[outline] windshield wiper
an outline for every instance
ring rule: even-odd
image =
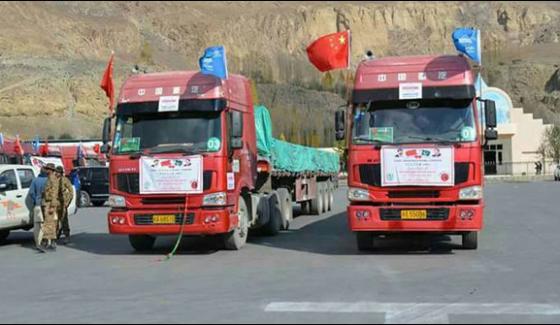
[[[375,139],[360,137],[356,137],[352,139],[355,141],[357,140],[359,141],[363,141],[369,143],[381,145],[390,145],[394,144],[392,142],[388,142]]]
[[[429,137],[415,136],[407,136],[408,138],[413,139],[420,140],[431,143],[436,143],[446,145],[460,145],[459,143],[448,139],[445,139],[436,137],[432,137],[428,136]]]
[[[200,152],[200,149],[191,147],[193,146],[191,146],[179,144],[175,145],[159,145],[149,149],[144,150],[149,154],[174,153],[182,153],[186,155],[190,155],[195,154]]]

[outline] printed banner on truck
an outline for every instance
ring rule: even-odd
[[[381,162],[382,176],[382,186],[454,186],[454,151],[452,147],[424,147],[422,148],[409,146],[393,147],[382,147],[382,158]]]
[[[142,157],[140,163],[140,194],[191,194],[202,193],[203,189],[203,169],[202,156],[192,156],[188,157],[173,159],[162,158]]]
[[[40,172],[41,168],[49,163],[51,163],[55,165],[56,166],[60,166],[64,167],[62,159],[54,157],[43,157],[33,156],[31,157],[30,158],[31,164],[37,172]]]

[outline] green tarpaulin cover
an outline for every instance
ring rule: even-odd
[[[338,154],[304,146],[293,144],[273,138],[272,133],[272,123],[268,109],[264,105],[255,106],[255,117],[257,140],[257,147],[259,155],[268,158],[272,162],[274,170],[292,172],[311,172],[338,173],[339,169],[339,156]]]

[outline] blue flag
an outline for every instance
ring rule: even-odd
[[[204,74],[213,75],[221,79],[227,79],[228,77],[227,65],[226,52],[224,46],[217,46],[213,47],[210,47],[206,49],[203,56],[199,60],[200,72]]]
[[[36,136],[32,143],[33,149],[36,154],[39,150],[40,144],[40,140],[38,136]]]
[[[4,138],[3,133],[0,133],[0,145],[3,146],[4,144]]]
[[[452,35],[452,38],[455,46],[458,51],[464,54],[472,60],[481,65],[481,48],[482,46],[480,36],[480,30],[472,28],[456,28]]]

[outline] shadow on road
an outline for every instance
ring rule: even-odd
[[[370,252],[358,252],[355,235],[348,228],[345,211],[324,219],[313,222],[296,230],[286,231],[275,237],[256,237],[249,241],[253,244],[296,251],[327,255],[388,255],[411,254],[453,254],[453,249],[461,249],[460,245],[454,244],[450,236],[443,235],[409,234],[396,235],[376,240],[376,249]],[[311,218],[309,215],[304,218]]]
[[[175,244],[177,237],[161,237],[157,239],[156,245],[152,251],[139,253],[135,251],[130,245],[127,236],[122,236],[112,235],[105,233],[80,233],[72,236],[71,244],[66,247],[99,255],[166,255],[171,252]],[[218,252],[220,248],[217,243],[217,241],[210,237],[202,238],[184,237],[175,255],[209,255]]]

